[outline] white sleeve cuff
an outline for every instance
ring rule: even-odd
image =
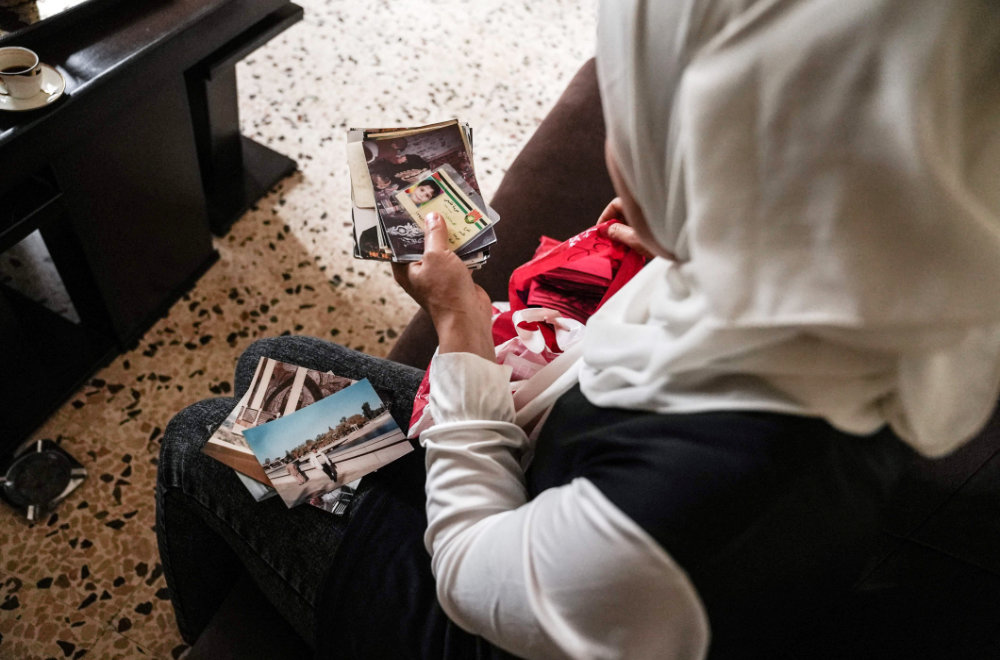
[[[514,406],[509,383],[511,371],[509,367],[502,366],[470,353],[454,352],[439,354],[433,358],[430,369],[430,408],[432,416],[436,423],[442,423],[471,420],[491,420],[509,422],[514,422]]]

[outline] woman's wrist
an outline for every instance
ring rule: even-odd
[[[451,311],[432,315],[439,342],[439,353],[462,352],[472,353],[491,361],[495,361],[495,349],[493,343],[489,317],[460,311]]]

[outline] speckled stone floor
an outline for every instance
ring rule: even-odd
[[[155,544],[153,489],[160,434],[174,411],[199,399],[230,392],[235,359],[254,338],[292,332],[327,338],[376,355],[384,355],[416,307],[395,285],[385,264],[352,260],[344,133],[347,126],[417,125],[458,116],[475,128],[476,168],[487,200],[507,167],[577,69],[593,53],[594,1],[431,0],[300,0],[307,18],[246,59],[238,68],[243,132],[298,160],[300,171],[280,184],[216,243],[221,258],[186,296],[147,332],[137,348],[118,357],[81,389],[35,435],[55,439],[86,465],[90,478],[48,519],[33,526],[0,504],[0,658],[179,657],[186,649],[175,628]],[[4,271],[21,269],[30,255],[4,256]]]

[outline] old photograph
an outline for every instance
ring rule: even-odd
[[[205,444],[203,452],[249,477],[265,484],[269,484],[268,478],[244,437],[245,430],[282,417],[311,404],[352,384],[352,380],[327,372],[318,371],[268,358],[260,358],[250,386],[238,404]]]
[[[324,495],[371,472],[411,451],[412,447],[366,378],[312,405],[264,425],[246,429],[244,436],[269,481],[288,507],[307,502],[321,501]]]
[[[364,148],[369,157],[368,168],[375,194],[376,206],[385,228],[395,259],[399,261],[418,259],[423,250],[423,232],[410,215],[399,205],[397,195],[443,165],[450,165],[469,186],[478,190],[472,163],[471,150],[460,125],[455,121],[426,131],[414,132],[404,131],[402,135],[390,133],[387,137],[372,136],[364,142]]]

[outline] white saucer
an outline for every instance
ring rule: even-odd
[[[25,111],[43,107],[54,102],[62,96],[65,90],[65,80],[57,70],[46,64],[41,64],[41,91],[33,97],[25,98],[16,98],[6,95],[0,95],[0,110],[15,111]]]

